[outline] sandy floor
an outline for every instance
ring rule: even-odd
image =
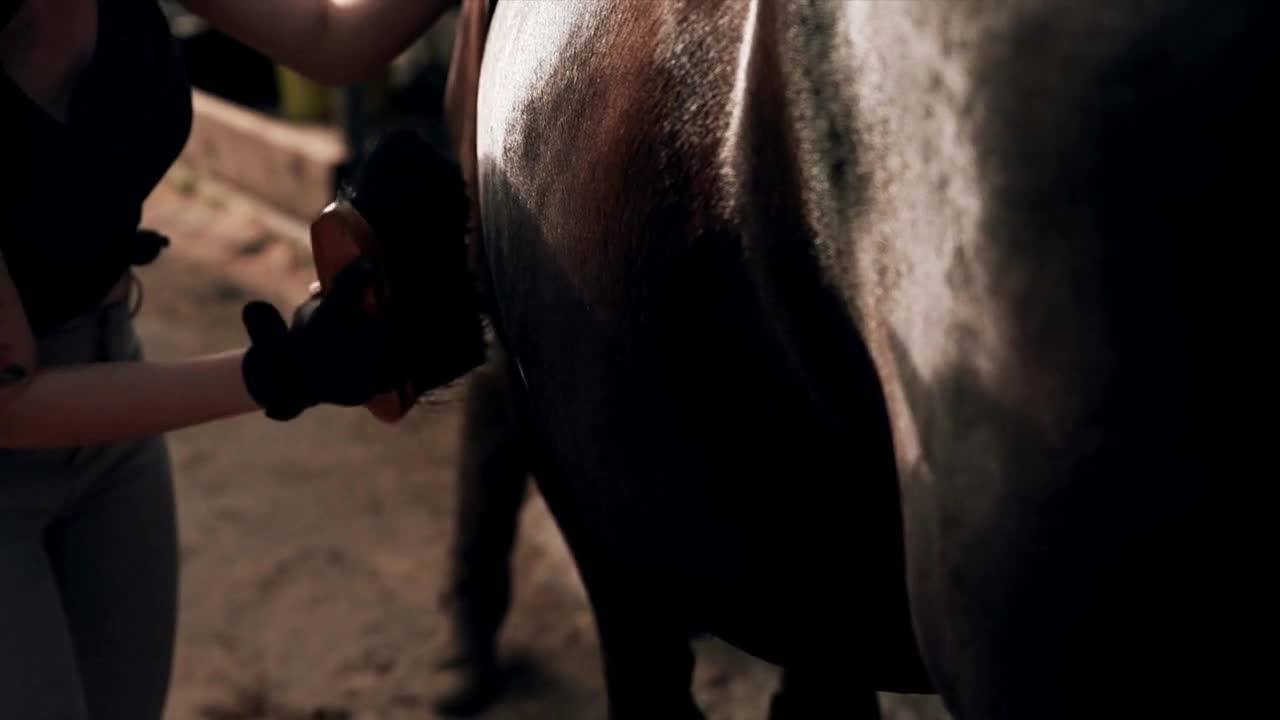
[[[449,388],[398,426],[382,425],[362,410],[316,409],[293,423],[278,424],[253,415],[172,434],[178,484],[183,566],[179,642],[169,716],[175,720],[301,720],[311,718],[425,718],[433,681],[431,667],[445,628],[436,604],[450,531],[460,392]],[[145,222],[172,235],[176,247],[141,273],[147,294],[139,324],[150,356],[159,359],[227,349],[244,343],[238,309],[250,298],[265,297],[290,308],[310,281],[307,259],[236,198],[178,177],[153,195]],[[485,718],[604,718],[604,699],[594,627],[577,576],[552,521],[535,492],[525,508],[515,566],[515,599],[501,649],[512,670],[510,692]],[[776,671],[721,645],[699,644],[695,694],[710,718],[764,718]],[[931,699],[884,696],[886,718],[928,720],[946,717]]]

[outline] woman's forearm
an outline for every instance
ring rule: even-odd
[[[172,362],[119,362],[52,367],[40,370],[0,407],[0,449],[30,449],[82,445],[128,439],[174,430],[259,409],[247,391],[241,373],[242,350],[212,356]]]
[[[360,81],[389,62],[405,49],[454,4],[447,0],[182,0],[185,6],[224,33],[257,50],[273,60],[320,82],[337,85]]]

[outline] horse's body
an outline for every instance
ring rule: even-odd
[[[1226,274],[1240,266],[1197,251],[1210,237],[1228,243],[1241,262],[1257,252],[1244,229],[1263,215],[1256,183],[1269,166],[1246,152],[1270,151],[1271,116],[1231,117],[1251,95],[1250,73],[1270,53],[1261,29],[1276,16],[1269,3],[1032,3],[606,0],[498,3],[480,81],[477,140],[486,259],[498,326],[540,454],[539,483],[578,561],[599,622],[614,714],[666,718],[688,710],[687,632],[708,631],[804,677],[840,677],[843,690],[926,690],[907,608],[932,680],[959,718],[1095,717],[1101,692],[1178,689],[1189,703],[1207,672],[1231,667],[1227,644],[1205,628],[1223,622],[1226,536],[1210,531],[1217,475],[1234,470],[1223,425],[1242,366],[1233,344],[1261,309]]]

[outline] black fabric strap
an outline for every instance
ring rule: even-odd
[[[129,249],[129,260],[131,265],[138,266],[148,265],[156,259],[162,250],[170,245],[169,238],[152,230],[141,228],[135,235]]]

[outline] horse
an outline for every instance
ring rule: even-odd
[[[1255,102],[1278,14],[1273,3],[1245,0],[1211,8],[1196,2],[833,2],[826,0],[498,2],[488,29],[475,112],[476,178],[483,234],[478,265],[505,365],[536,455],[535,479],[576,560],[598,623],[611,718],[700,717],[689,691],[691,634],[710,633],[787,671],[773,715],[876,717],[873,691],[937,692],[957,719],[1068,718],[1219,707],[1224,684],[1246,678],[1244,597],[1256,592],[1240,527],[1222,522],[1227,487],[1250,499],[1244,460],[1264,445],[1256,422],[1235,422],[1265,373],[1247,344],[1265,327],[1260,237],[1275,146],[1275,112]]]

